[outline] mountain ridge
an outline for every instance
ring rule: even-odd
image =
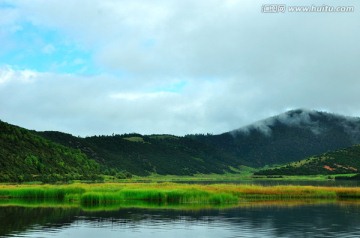
[[[80,151],[55,143],[40,136],[29,130],[0,121],[0,181],[5,182],[19,182],[36,180],[40,181],[49,182],[57,180],[88,179],[96,178],[100,172],[99,165],[94,161],[88,158]]]
[[[314,156],[298,161],[290,163],[274,168],[269,169],[261,170],[255,173],[255,175],[307,175],[326,174],[330,175],[335,174],[348,174],[359,173],[360,169],[360,144],[338,150],[329,152]]]
[[[339,114],[326,112],[306,109],[295,109],[261,120],[260,120],[240,128],[231,131],[229,132],[235,134],[241,132],[247,134],[251,130],[257,130],[262,132],[266,135],[271,135],[271,129],[270,127],[279,122],[287,125],[298,126],[303,126],[307,127],[315,134],[319,134],[322,132],[318,121],[313,119],[320,116],[331,118],[338,121],[343,124],[344,128],[348,133],[353,134],[352,128],[356,130],[356,137],[358,141],[360,137],[360,117],[354,117],[346,116]],[[355,123],[355,129],[353,127]]]
[[[345,116],[312,110],[297,109],[286,112],[225,133],[215,135],[207,134],[201,134],[181,136],[165,135],[144,135],[133,133],[129,134],[105,136],[77,137],[63,132],[47,131],[42,132],[25,130],[48,141],[80,152],[88,158],[97,162],[105,174],[113,174],[120,171],[125,171],[142,176],[154,173],[160,174],[189,175],[200,173],[206,174],[213,173],[232,173],[240,171],[241,166],[260,167],[267,165],[281,164],[300,160],[315,155],[348,147],[360,143],[360,118]]]
[[[241,165],[260,167],[267,165],[279,164],[299,160],[309,156],[350,146],[360,142],[360,118],[348,117],[335,114],[310,110],[297,109],[289,111],[273,117],[262,120],[245,127],[218,135],[204,134],[188,135],[183,137],[175,136],[170,140],[166,138],[162,140],[161,150],[168,151],[170,160],[172,151],[175,155],[180,147],[187,152],[185,161],[192,162],[194,157],[201,161],[206,161],[208,167],[214,160],[207,157],[217,157],[217,161],[222,160],[217,165],[221,170],[213,169],[207,170],[206,167],[199,168],[199,164],[193,165],[196,169],[188,168],[190,174],[198,172],[203,173],[214,172],[218,173],[231,171],[230,167],[237,168]],[[139,143],[139,141],[150,143],[154,143],[153,139],[154,135],[126,134],[111,136],[95,136],[82,139],[83,143],[95,143],[94,151],[100,151],[101,156],[97,160],[101,159],[113,166],[120,166],[120,161],[130,163],[129,158],[135,155],[115,153],[113,149],[95,148],[96,147],[104,147],[101,138],[121,144],[125,143],[122,139],[129,137],[127,147],[131,147],[131,143]],[[159,151],[160,147],[137,155],[143,159],[151,162]],[[184,170],[188,167],[184,161],[183,150],[177,165]],[[154,165],[142,167],[150,173],[155,172]],[[150,144],[137,144],[137,149],[148,147]],[[175,170],[169,172],[180,174],[186,173]],[[43,132],[43,136],[49,136],[49,132]],[[133,168],[124,168],[136,173]],[[179,147],[178,143],[182,141],[183,145]],[[168,171],[160,171],[160,173],[168,173]],[[164,158],[164,164],[169,163]],[[65,141],[58,140],[59,144]],[[193,147],[202,148],[197,150]],[[53,135],[51,139],[56,140]],[[177,141],[172,140],[177,137]],[[107,157],[109,153],[113,155]]]

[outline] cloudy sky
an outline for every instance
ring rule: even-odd
[[[354,6],[354,12],[314,12],[310,13],[290,12],[286,9],[284,13],[262,13],[264,4],[271,4],[272,0],[73,0],[67,1],[51,0],[0,0],[0,120],[35,130],[57,130],[83,136],[104,134],[137,132],[142,134],[165,133],[180,135],[192,133],[221,133],[241,127],[264,118],[297,108],[314,109],[360,117],[360,1],[314,0],[284,0],[275,2],[289,6]]]

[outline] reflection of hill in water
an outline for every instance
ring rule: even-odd
[[[77,222],[84,224],[89,227],[108,227],[108,225],[123,229],[132,229],[131,227],[139,229],[145,226],[167,226],[174,224],[195,225],[199,223],[209,226],[221,226],[236,230],[247,229],[272,229],[274,234],[278,236],[289,236],[296,232],[303,232],[304,237],[325,234],[320,232],[341,233],[359,230],[360,218],[360,205],[335,204],[324,204],[300,205],[295,202],[284,206],[279,206],[275,205],[270,202],[264,202],[260,206],[248,204],[247,206],[230,209],[181,210],[149,209],[133,209],[129,208],[111,211],[86,212],[76,208],[36,208],[14,207],[0,207],[0,219],[1,221],[0,232],[1,237],[11,234],[16,234],[31,229],[44,230],[59,230],[70,227]]]
[[[76,215],[79,214],[80,210],[75,208],[51,208],[27,207],[8,206],[4,207],[0,207],[0,237],[15,233],[21,232],[31,228],[37,227],[41,227],[55,229],[63,227],[68,226],[76,220]]]

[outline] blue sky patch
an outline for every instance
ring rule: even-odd
[[[82,74],[96,74],[100,70],[96,68],[92,60],[92,52],[86,50],[78,46],[56,31],[38,27],[28,22],[22,22],[17,28],[16,32],[7,32],[8,35],[7,40],[10,42],[0,55],[0,65],[10,65],[19,68],[30,69],[43,72],[69,73]]]

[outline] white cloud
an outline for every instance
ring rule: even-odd
[[[240,74],[246,74],[256,80],[272,80],[287,81],[291,77],[293,81],[305,80],[309,77],[313,80],[327,80],[328,75],[334,77],[350,71],[356,66],[357,53],[360,49],[358,45],[360,34],[357,34],[359,13],[347,14],[265,14],[261,13],[261,6],[267,1],[230,1],[216,0],[192,1],[188,0],[180,1],[173,0],[141,1],[128,0],[118,1],[94,1],[90,4],[86,1],[77,1],[73,2],[34,0],[32,1],[18,1],[18,5],[24,15],[35,24],[57,29],[68,35],[77,43],[94,50],[96,62],[106,69],[123,71],[142,77],[164,77],[162,76],[211,77],[236,76]],[[314,1],[293,1],[292,4],[314,4]]]
[[[111,93],[110,98],[115,99],[127,100],[131,101],[138,100],[147,100],[157,98],[165,98],[174,95],[174,93],[162,92],[155,92],[153,93],[118,93],[112,94]]]
[[[13,78],[14,71],[11,68],[7,67],[2,67],[4,68],[0,68],[0,85],[5,83],[11,79],[12,78]]]
[[[37,72],[30,70],[15,70],[13,69],[9,66],[5,66],[1,68],[0,69],[0,87],[1,85],[1,84],[10,83],[8,82],[13,81],[25,83],[30,83],[34,81],[37,78],[38,74]]]
[[[85,135],[117,132],[164,133],[183,134],[197,132],[221,133],[278,113],[295,108],[323,109],[334,112],[351,115],[360,115],[358,107],[360,84],[360,67],[358,58],[360,52],[359,11],[349,14],[341,13],[315,14],[261,14],[261,6],[269,1],[203,0],[195,1],[157,0],[153,1],[127,0],[60,1],[50,0],[29,0],[25,1],[14,1],[18,15],[8,18],[6,28],[20,19],[29,21],[36,26],[48,28],[66,37],[70,43],[94,53],[92,57],[104,74],[95,76],[61,75],[37,72],[31,77],[37,79],[29,88],[15,81],[16,77],[30,79],[31,71],[15,70],[11,68],[1,72],[0,85],[1,115],[9,121],[22,121],[24,110],[33,117],[25,123],[34,128],[64,130]],[[168,92],[162,88],[184,81],[187,86],[175,93]],[[317,0],[294,1],[288,5],[324,4]],[[360,9],[359,2],[351,1],[346,3]],[[79,58],[69,62],[82,64]],[[48,53],[53,50],[50,43]]]

